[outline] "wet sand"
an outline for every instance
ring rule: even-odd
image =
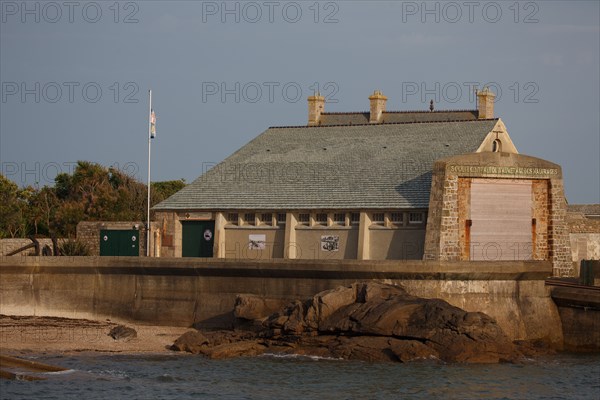
[[[31,353],[65,353],[88,352],[143,353],[169,352],[168,348],[178,337],[189,329],[185,327],[174,327],[143,325],[128,323],[119,323],[111,321],[96,321],[81,319],[74,319],[51,317],[15,316],[0,315],[0,355],[15,355]],[[119,325],[123,325],[137,330],[137,338],[116,340],[108,335],[111,329]]]

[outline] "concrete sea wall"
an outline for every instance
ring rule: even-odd
[[[308,298],[318,292],[359,281],[376,280],[403,285],[413,295],[430,298],[440,298],[469,311],[481,311],[493,316],[512,339],[543,339],[560,346],[562,342],[562,330],[558,312],[543,281],[553,273],[550,262],[487,262],[483,263],[424,261],[289,260],[247,261],[177,258],[101,257],[0,257],[0,313],[10,315],[29,315],[133,321],[159,325],[188,326],[197,323],[205,327],[229,327],[236,294],[245,293],[288,300]]]

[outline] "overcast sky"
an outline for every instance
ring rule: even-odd
[[[188,183],[271,126],[307,124],[306,97],[318,88],[327,98],[326,111],[365,111],[369,109],[368,96],[377,88],[388,96],[388,110],[426,110],[432,98],[437,109],[475,109],[471,86],[487,84],[499,94],[495,108],[520,152],[561,164],[569,203],[600,203],[600,38],[598,1],[486,1],[460,2],[344,1],[225,1],[95,1],[54,2],[1,0],[0,67],[2,90],[0,117],[0,171],[19,184],[51,185],[56,172],[70,172],[77,159],[125,168],[145,183],[147,171],[148,88],[153,89],[153,104],[157,117],[157,138],[152,141],[152,181],[185,178]]]

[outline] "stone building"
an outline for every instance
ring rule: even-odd
[[[146,255],[146,234],[145,223],[141,221],[82,221],[78,223],[76,233],[77,239],[87,244],[91,256],[142,256]],[[158,242],[159,229],[152,223],[153,236],[150,240],[150,256],[160,256],[159,247],[154,244]]]
[[[478,93],[478,107],[474,110],[420,111],[386,111],[387,97],[377,90],[369,98],[369,112],[325,112],[325,98],[317,94],[308,98],[308,124],[304,126],[271,127],[189,185],[153,208],[161,255],[249,259],[353,259],[524,260],[528,259],[553,260],[557,273],[568,274],[570,253],[561,167],[546,161],[519,154],[502,120],[494,116],[494,94],[486,89]]]
[[[600,204],[585,204],[573,205],[569,204],[567,208],[567,219],[569,227],[572,259],[574,263],[575,271],[577,272],[581,260],[600,260]]]

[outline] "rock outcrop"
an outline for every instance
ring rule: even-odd
[[[442,300],[420,298],[409,295],[402,287],[373,282],[355,284],[322,292],[305,301],[294,301],[281,311],[265,318],[266,302],[252,296],[237,299],[235,316],[263,327],[259,332],[241,334],[231,333],[212,334],[216,340],[207,340],[203,335],[197,336],[196,345],[177,346],[181,350],[201,353],[212,358],[220,358],[260,354],[266,351],[372,361],[392,361],[407,362],[422,359],[437,359],[447,362],[485,363],[512,362],[522,356],[519,350],[508,338],[492,318],[482,313],[465,311]]]
[[[249,294],[238,294],[234,306],[234,317],[249,320],[263,320],[274,313],[279,311],[288,302],[280,299],[265,298],[260,296]]]
[[[137,337],[137,332],[135,329],[122,325],[118,325],[110,330],[111,331],[107,334],[115,340],[121,340],[128,341]]]
[[[190,330],[179,337],[175,342],[170,348],[171,350],[178,351],[185,351],[190,353],[195,354],[201,353],[204,347],[209,345],[210,341],[200,332],[195,330]]]
[[[245,356],[256,356],[262,354],[266,351],[267,347],[262,341],[254,340],[244,341],[222,344],[221,345],[206,349],[203,354],[212,359],[221,359]]]

